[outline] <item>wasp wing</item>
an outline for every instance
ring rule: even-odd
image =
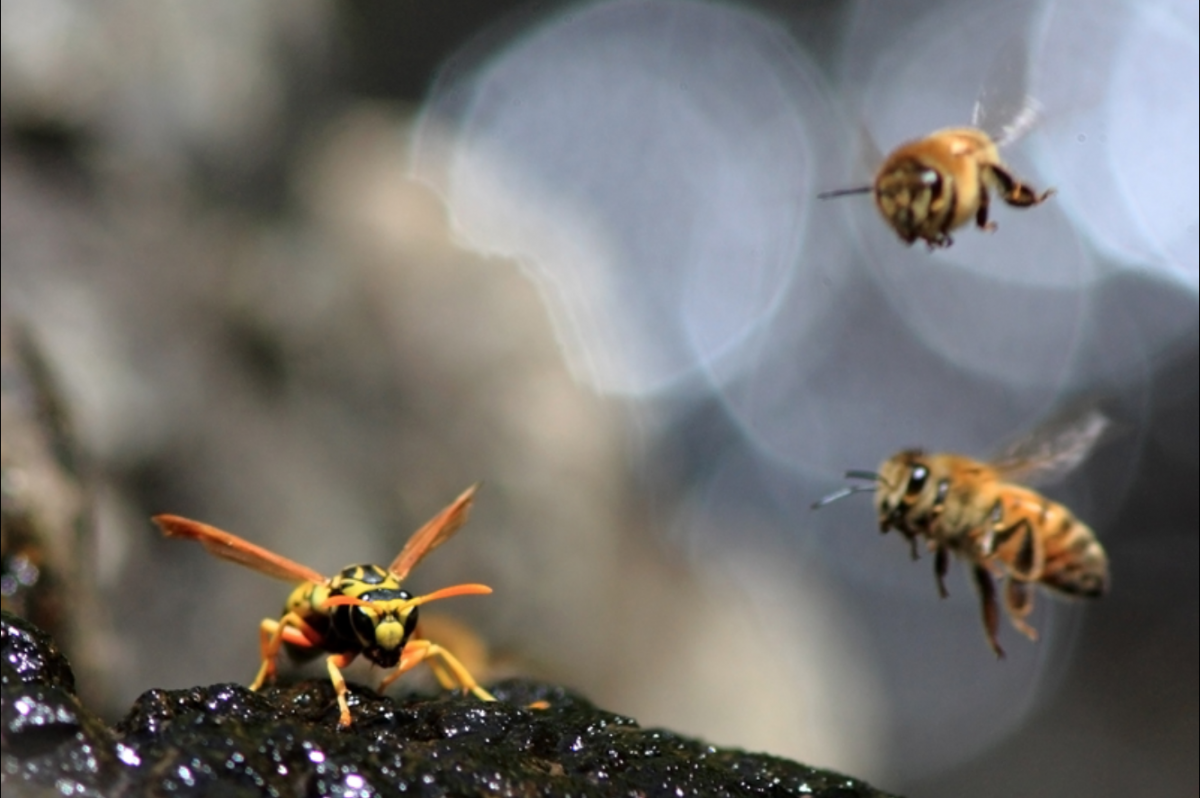
[[[1068,421],[1048,424],[1014,443],[990,463],[1002,479],[1029,484],[1049,484],[1064,476],[1083,462],[1110,426],[1110,420],[1100,412],[1093,410],[1080,415],[1071,416]]]
[[[327,581],[326,577],[313,570],[222,530],[196,521],[173,515],[155,515],[153,519],[167,537],[190,539],[201,543],[208,552],[216,557],[248,567],[265,575],[289,582],[308,582],[320,584]]]
[[[410,538],[388,569],[398,579],[403,580],[423,558],[451,537],[467,520],[471,504],[478,485],[471,486],[449,505],[432,518]]]

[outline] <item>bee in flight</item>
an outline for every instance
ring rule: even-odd
[[[337,695],[341,727],[352,724],[345,680],[340,671],[361,654],[379,667],[396,669],[381,682],[380,691],[417,664],[426,662],[445,689],[461,688],[488,702],[495,700],[449,651],[420,636],[417,626],[419,606],[435,600],[464,595],[492,593],[491,588],[476,584],[461,584],[415,597],[400,585],[420,560],[448,539],[465,523],[476,488],[472,486],[415,533],[387,569],[374,565],[352,565],[327,578],[313,570],[214,527],[173,515],[157,515],[153,519],[166,536],[198,541],[212,554],[284,581],[301,582],[288,597],[281,619],[264,619],[260,626],[261,666],[250,690],[257,690],[274,675],[281,644],[297,659],[311,658],[321,651],[328,652],[327,669]]]
[[[981,230],[996,230],[996,223],[989,221],[989,204],[992,190],[1007,205],[1023,208],[1040,204],[1054,193],[1053,188],[1040,193],[1016,178],[1000,157],[998,143],[987,133],[976,127],[940,129],[925,137],[902,144],[887,157],[878,171],[872,185],[826,192],[818,195],[820,199],[856,194],[872,193],[878,208],[885,220],[908,245],[922,238],[930,249],[949,246],[954,242],[949,233],[973,220]]]
[[[854,485],[835,492],[813,505],[815,509],[856,493],[872,491],[882,533],[895,529],[908,540],[914,560],[920,538],[934,554],[934,571],[941,597],[948,595],[944,582],[950,552],[968,562],[981,599],[984,630],[992,648],[1001,659],[1005,654],[997,639],[999,616],[995,579],[1004,579],[1004,604],[1013,626],[1033,641],[1037,633],[1026,621],[1033,607],[1034,589],[1038,584],[1067,596],[1095,598],[1105,594],[1109,582],[1107,555],[1091,529],[1064,506],[1019,483],[1061,476],[1082,462],[1108,426],[1106,418],[1092,411],[1057,432],[1036,433],[988,463],[962,455],[905,450],[886,459],[877,471],[847,471],[846,478],[869,480],[870,485]]]

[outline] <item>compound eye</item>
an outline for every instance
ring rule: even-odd
[[[375,631],[377,624],[377,616],[364,610],[364,608],[355,606],[351,608],[350,620],[350,624],[359,638],[363,640],[372,641],[375,639]]]
[[[928,469],[924,466],[919,464],[913,467],[906,490],[906,494],[910,496],[914,496],[918,494],[923,490],[929,475]]]
[[[943,184],[941,175],[937,170],[927,168],[920,171],[920,180],[922,184],[930,189],[931,196],[936,199],[941,196]]]

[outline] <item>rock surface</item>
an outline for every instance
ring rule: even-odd
[[[719,749],[666,731],[640,728],[633,719],[605,712],[559,687],[521,680],[505,681],[491,688],[500,700],[494,705],[455,695],[394,699],[351,685],[352,729],[339,730],[333,689],[326,680],[311,680],[254,693],[239,685],[227,684],[172,691],[148,690],[115,727],[108,727],[79,703],[70,666],[50,638],[27,622],[5,613],[2,624],[2,749],[0,781],[9,795],[152,796],[640,796],[814,796],[818,798],[888,798],[860,781],[773,757]],[[549,702],[548,710],[526,708],[535,701]]]

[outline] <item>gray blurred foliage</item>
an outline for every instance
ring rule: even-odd
[[[143,0],[5,0],[0,7],[0,303],[6,324],[28,331],[60,388],[86,469],[94,542],[75,554],[89,611],[72,652],[83,695],[115,717],[144,689],[249,680],[257,663],[256,623],[277,610],[287,588],[156,536],[147,516],[170,511],[211,522],[326,572],[353,561],[388,561],[411,531],[470,482],[484,482],[471,523],[412,576],[418,590],[471,580],[492,584],[497,593],[439,606],[483,635],[496,652],[495,673],[532,672],[577,687],[600,705],[722,744],[758,748],[840,768],[911,796],[1174,795],[1195,789],[1200,612],[1197,608],[1197,311],[1195,295],[1106,258],[1075,229],[1080,211],[1068,201],[1038,213],[1003,212],[995,237],[965,230],[947,258],[901,247],[865,204],[812,208],[806,198],[835,185],[802,185],[794,205],[805,274],[780,290],[778,319],[756,322],[742,361],[717,360],[658,394],[622,400],[580,386],[561,346],[561,308],[524,262],[465,250],[463,230],[436,194],[408,177],[414,136],[452,146],[463,134],[450,115],[413,122],[420,101],[460,82],[565,5],[529,4],[491,29],[503,6],[489,3],[297,2],[164,4]],[[867,502],[807,513],[842,468],[869,468],[898,445],[961,446],[986,456],[1066,400],[1093,399],[1124,429],[1069,479],[1061,497],[1096,523],[1114,564],[1113,594],[1085,610],[1043,608],[1047,638],[998,666],[983,647],[967,582],[951,580],[952,600],[938,602],[927,559],[913,566],[896,540],[878,538]],[[975,87],[1019,27],[990,4],[964,2],[703,4],[710,10],[752,11],[792,38],[778,64],[819,80],[781,84],[822,107],[820,130],[796,147],[806,179],[856,181],[861,145],[851,131],[863,106],[885,146],[908,134],[913,119],[965,123]],[[670,300],[693,293],[633,271],[618,281],[617,308],[648,308],[637,329],[666,328]],[[734,270],[682,313],[669,342],[713,344],[703,325],[714,300],[752,283]],[[700,232],[741,228],[720,203],[742,196],[699,189],[676,196],[712,200]],[[936,49],[921,44],[941,10],[970,34]],[[687,205],[645,215],[618,193],[611,200],[652,234]],[[552,195],[593,198],[565,170],[546,170]],[[1021,172],[1036,174],[1037,157],[1015,153]],[[969,59],[981,29],[989,58]],[[4,446],[15,444],[6,404]]]

